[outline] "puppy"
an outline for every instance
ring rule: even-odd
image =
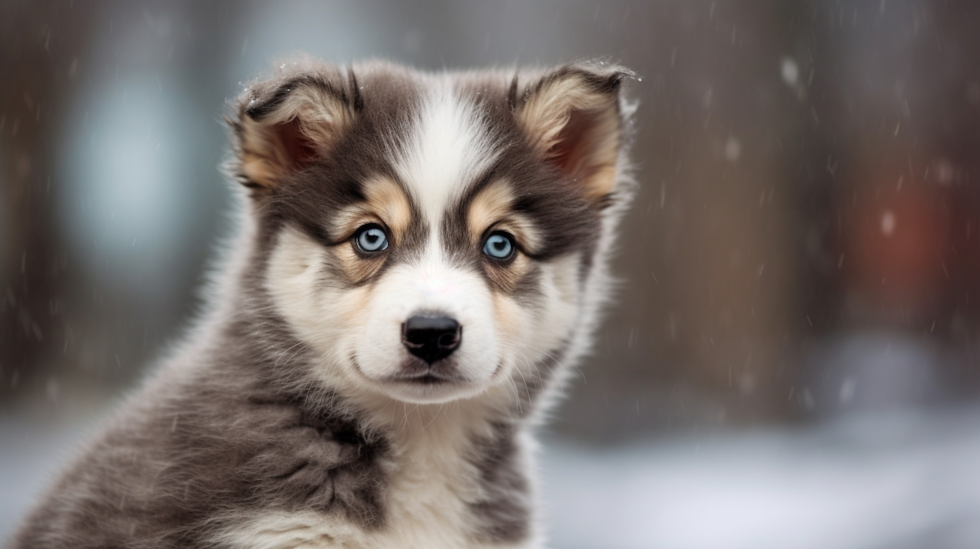
[[[228,118],[233,152],[226,168],[243,190],[244,228],[213,288],[212,309],[48,492],[14,538],[11,548],[440,548],[541,547],[542,538],[535,526],[531,432],[575,361],[586,351],[607,289],[607,260],[617,223],[633,190],[625,155],[631,108],[621,95],[630,71],[598,62],[574,63],[549,70],[422,73],[380,61],[344,68],[303,59],[280,65],[273,78],[251,84],[233,104]]]

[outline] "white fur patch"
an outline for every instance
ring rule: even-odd
[[[410,137],[396,165],[399,176],[409,187],[416,198],[431,228],[437,229],[445,211],[463,189],[495,160],[496,154],[494,150],[492,137],[487,133],[487,126],[476,111],[473,105],[459,98],[452,89],[449,82],[445,81],[433,87],[426,98],[417,121],[418,125]]]
[[[259,517],[240,517],[239,524],[235,529],[220,533],[215,539],[218,544],[229,547],[255,549],[311,549],[349,547],[359,547],[364,545],[350,545],[350,541],[357,539],[360,535],[348,521],[335,518],[328,518],[313,512],[288,513],[272,512]]]
[[[371,379],[380,380],[396,372],[400,362],[399,357],[408,357],[400,338],[402,323],[419,312],[437,312],[455,319],[462,327],[462,343],[451,359],[457,362],[459,374],[470,381],[467,387],[422,386],[403,384],[391,386],[390,391],[403,400],[423,402],[438,402],[472,396],[485,390],[487,384],[498,370],[500,359],[490,291],[484,281],[475,273],[462,270],[443,264],[439,244],[430,242],[426,254],[421,261],[395,266],[388,271],[374,290],[366,311],[367,323],[363,332],[357,334],[353,352],[361,372]]]

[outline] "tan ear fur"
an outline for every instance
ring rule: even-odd
[[[589,64],[568,65],[546,75],[527,87],[521,99],[514,98],[516,115],[533,148],[581,185],[589,199],[600,201],[614,190],[619,154],[625,139],[624,117],[621,110],[620,85],[623,79],[632,77],[632,73],[623,67]],[[516,94],[516,80],[511,96]]]
[[[284,64],[275,78],[254,84],[238,99],[237,118],[229,121],[237,139],[235,150],[237,165],[233,167],[235,177],[245,185],[259,191],[269,191],[277,188],[292,171],[299,169],[319,155],[326,154],[342,132],[351,124],[358,104],[357,88],[352,71],[345,78],[338,69],[322,65],[314,66],[293,62],[288,67]]]

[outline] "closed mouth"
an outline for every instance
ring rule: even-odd
[[[445,383],[451,381],[431,374],[427,374],[422,376],[413,378],[405,379],[401,381],[407,381],[413,383],[421,384],[425,385]]]
[[[354,369],[366,378],[374,381],[378,381],[428,386],[456,384],[462,384],[469,383],[471,380],[458,376],[439,373],[431,370],[423,372],[391,375],[381,379],[372,378],[364,373],[361,369],[356,357],[352,355],[350,358]]]
[[[431,371],[414,374],[401,374],[388,377],[389,381],[409,383],[424,385],[434,385],[446,383],[459,383],[469,381],[456,376],[442,374]]]

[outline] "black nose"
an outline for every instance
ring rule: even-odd
[[[462,330],[458,322],[451,318],[442,316],[412,316],[402,326],[402,342],[412,354],[431,364],[450,355],[461,344]]]

